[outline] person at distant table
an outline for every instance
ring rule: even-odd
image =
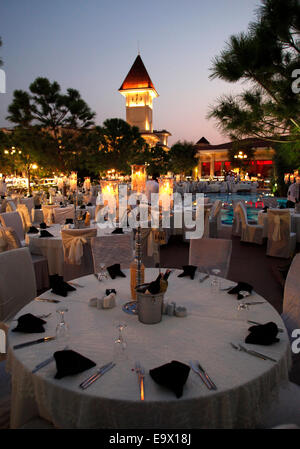
[[[148,203],[151,203],[151,194],[154,193],[159,193],[159,184],[157,180],[159,175],[155,174],[152,176],[152,180],[147,180],[146,185],[146,194],[148,201]]]
[[[5,178],[1,178],[0,181],[0,196],[5,196],[7,192],[7,188]]]
[[[300,176],[297,176],[296,180],[297,181],[290,185],[290,186],[288,190],[287,200],[286,207],[289,208],[294,208],[296,203],[300,202]]]

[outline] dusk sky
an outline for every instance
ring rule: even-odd
[[[240,91],[243,86],[232,85],[218,80],[209,80],[209,71],[213,57],[219,54],[231,34],[246,31],[248,24],[255,19],[255,12],[260,4],[259,0],[138,0],[50,0],[0,0],[0,33],[3,43],[0,53],[7,79],[7,94],[0,94],[0,127],[11,126],[5,119],[15,88],[27,90],[30,83],[38,76],[48,77],[52,81],[56,80],[64,90],[69,87],[78,89],[83,98],[96,113],[96,123],[101,125],[105,119],[116,117],[125,119],[125,99],[118,91],[138,53],[138,42],[142,59],[159,95],[154,101],[153,114],[154,129],[167,129],[173,136],[168,140],[171,145],[178,140],[196,141],[204,135],[212,144],[228,141],[228,137],[221,135],[213,121],[205,119],[209,108],[221,94]]]

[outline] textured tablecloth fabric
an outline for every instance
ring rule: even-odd
[[[277,363],[260,359],[233,349],[228,342],[243,343],[249,327],[247,319],[263,322],[273,321],[284,328],[282,320],[274,308],[267,303],[252,306],[248,312],[235,310],[238,303],[235,296],[222,291],[212,295],[209,279],[199,284],[199,274],[193,279],[176,277],[180,271],[173,272],[169,279],[169,287],[164,300],[187,306],[188,314],[185,318],[163,315],[162,321],[154,325],[142,324],[135,315],[128,315],[122,311],[122,305],[130,300],[130,271],[124,270],[128,277],[100,282],[93,276],[81,277],[79,283],[85,286],[60,299],[62,304],[68,307],[65,318],[70,327],[69,347],[94,361],[99,367],[113,360],[113,343],[117,336],[116,322],[127,322],[126,334],[128,359],[117,363],[115,367],[83,392],[78,385],[94,372],[96,368],[60,380],[54,379],[56,367],[54,362],[34,374],[30,373],[36,365],[50,356],[66,342],[53,341],[17,350],[12,349],[13,345],[30,340],[30,335],[8,332],[8,367],[12,375],[12,397],[11,428],[18,428],[33,416],[38,415],[53,422],[59,428],[242,428],[256,427],[263,409],[275,398],[279,388],[288,378],[288,371],[291,362],[289,342],[286,331],[279,334],[280,342],[270,346],[247,345],[276,359]],[[181,398],[177,399],[173,393],[155,383],[149,375],[149,370],[176,359],[186,364],[191,360],[199,360],[217,385],[218,391],[209,391],[195,372],[190,372]],[[28,312],[37,314],[53,312],[45,324],[46,333],[40,336],[54,335],[57,322],[56,304],[34,301],[19,312],[18,316]],[[117,307],[105,310],[88,306],[89,299],[96,296],[101,297],[107,288],[115,288],[117,292]],[[137,375],[133,369],[138,359],[145,369],[145,401],[140,401]],[[145,273],[146,282],[155,279],[159,269],[147,269]],[[251,301],[263,300],[255,293],[246,300]],[[48,291],[44,296],[48,298],[58,298]],[[229,281],[224,280],[220,283],[226,287]]]
[[[34,254],[44,255],[48,261],[48,265],[49,275],[55,274],[64,275],[64,254],[61,233],[61,225],[56,224],[51,226],[48,230],[54,237],[43,238],[39,238],[39,234],[26,234],[25,239],[26,244],[28,245],[31,253]],[[111,234],[112,229],[107,228],[103,229],[99,229],[97,226],[97,235],[101,236],[105,235],[108,239]],[[84,229],[89,229],[95,227],[93,226]]]

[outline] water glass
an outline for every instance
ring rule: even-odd
[[[61,345],[65,346],[65,344],[68,340],[69,336],[69,327],[67,323],[65,321],[65,312],[69,311],[68,310],[67,307],[63,306],[59,306],[56,310],[59,316],[59,321],[56,327],[56,339],[59,345]]]
[[[211,293],[215,295],[216,294],[217,294],[220,288],[220,279],[219,274],[220,276],[220,270],[218,269],[212,269],[211,272]]]
[[[124,334],[124,330],[127,326],[126,323],[122,322],[117,322],[119,323],[114,323],[114,325],[118,330],[118,335],[114,342],[114,352],[113,357],[115,362],[123,362],[127,360],[128,358],[127,347],[127,343]]]

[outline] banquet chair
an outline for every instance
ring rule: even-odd
[[[300,386],[292,382],[286,382],[280,388],[277,400],[272,402],[270,406],[266,407],[262,414],[262,417],[258,427],[261,428],[288,428],[287,426],[293,426],[293,428],[300,427],[300,412],[299,408],[300,398]]]
[[[8,330],[9,322],[18,311],[35,298],[37,294],[35,274],[32,259],[28,248],[20,248],[13,250],[7,251],[0,253],[0,327],[6,331]]]
[[[201,238],[209,238],[210,230],[210,225],[209,221],[210,215],[210,208],[208,207],[204,207],[204,225],[203,234]],[[195,232],[196,228],[195,224],[192,227],[188,226],[184,223],[184,216],[183,218],[183,241],[188,242],[190,239],[187,233]]]
[[[220,269],[220,276],[226,278],[228,274],[231,257],[232,249],[232,241],[225,239],[202,238],[200,239],[190,239],[189,256],[189,264],[196,266],[200,269],[208,270],[209,271],[212,269]]]
[[[13,211],[15,212],[8,212],[0,214],[0,223],[1,223],[3,227],[12,228],[13,228],[21,242],[24,242],[24,237],[25,239],[23,225],[21,217],[18,211]]]
[[[68,206],[64,208],[60,208],[58,207],[53,209],[54,217],[54,223],[63,224],[65,224],[66,219],[69,218],[74,220],[75,218],[75,209],[73,205],[72,206]]]
[[[6,208],[6,212],[12,212],[16,211],[16,205],[14,201],[12,200],[7,199]]]
[[[267,256],[286,258],[290,258],[294,253],[296,245],[296,233],[291,233],[291,216],[289,210],[282,210],[268,209],[267,213],[268,225],[268,235],[267,252]]]
[[[22,221],[24,233],[28,232],[28,231],[32,225],[32,221],[31,220],[29,211],[26,205],[24,204],[18,204],[17,207],[17,211],[20,215]]]
[[[241,236],[241,218],[239,209],[237,209],[238,204],[240,203],[244,205],[245,207],[245,200],[234,200],[232,201],[233,213],[232,233],[233,236]]]
[[[92,229],[69,229],[61,231],[64,254],[64,280],[66,281],[94,273],[93,262],[91,248],[91,238],[96,237],[97,233],[97,228]]]
[[[54,214],[53,209],[58,207],[56,206],[58,205],[43,205],[42,208],[43,217],[46,224],[49,225],[54,224]]]
[[[109,236],[103,236],[93,237],[91,240],[91,244],[94,267],[94,273],[98,273],[101,269],[101,265],[109,266],[118,263],[120,264],[121,268],[125,269],[130,267],[131,261],[132,263],[134,257],[133,248],[133,242],[132,233],[127,233],[123,234],[113,234]]]
[[[34,201],[34,197],[29,197],[27,198],[21,198],[19,204],[23,204],[26,205],[27,208],[30,215],[30,217],[32,213],[32,209],[34,209],[34,205],[35,205]]]
[[[284,288],[283,307],[282,315],[281,316],[284,322],[288,332],[290,339],[294,329],[300,329],[300,252],[294,257],[289,269],[286,279]]]
[[[235,210],[238,215],[240,216],[241,224],[241,241],[244,242],[250,243],[263,244],[263,233],[264,227],[261,225],[253,225],[248,223],[246,208],[242,203],[238,203]]]
[[[210,212],[209,219],[209,237],[212,238],[217,238],[218,236],[218,231],[221,227],[221,214],[222,204],[221,200],[216,200],[213,205]]]

